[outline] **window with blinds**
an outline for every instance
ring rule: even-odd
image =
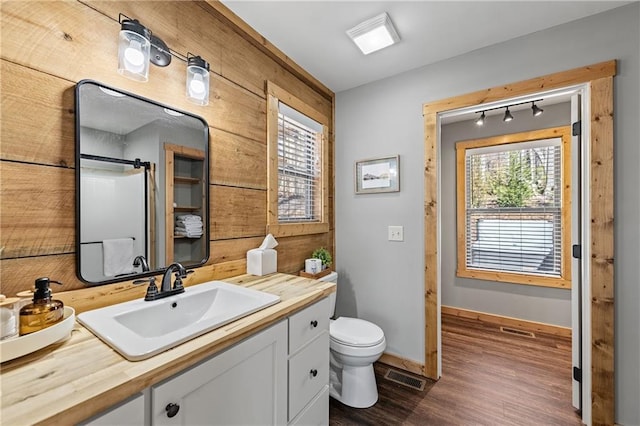
[[[322,160],[321,156],[322,126],[308,117],[280,102],[278,112],[278,221],[283,222],[317,222],[321,220],[321,184]]]
[[[459,219],[459,242],[463,242],[464,248],[459,247],[458,269],[469,271],[488,271],[492,277],[514,274],[534,276],[534,280],[547,278],[563,280],[568,268],[563,256],[568,256],[565,249],[570,230],[565,228],[568,215],[564,183],[566,179],[562,137],[551,138],[502,144],[458,147],[458,166],[465,169],[458,171],[458,178],[463,181],[458,183],[458,200],[464,203],[463,214]]]

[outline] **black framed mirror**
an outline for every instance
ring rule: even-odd
[[[160,273],[173,262],[179,262],[189,268],[203,265],[209,258],[209,130],[205,119],[91,80],[82,80],[76,86],[76,268],[78,277],[87,284],[96,285],[128,280]]]

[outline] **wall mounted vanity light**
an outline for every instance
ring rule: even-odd
[[[118,72],[122,75],[134,80],[146,82],[148,81],[151,32],[136,20],[125,19],[121,23],[121,30],[119,34],[118,55]]]
[[[130,18],[120,12],[118,21],[122,27],[119,36],[118,61],[118,72],[122,75],[131,79],[144,82],[148,81],[149,69],[149,63],[162,67],[167,67],[171,62],[173,56],[187,64],[186,77],[186,94],[189,101],[202,106],[208,105],[210,88],[209,79],[209,63],[200,57],[189,53],[185,56],[172,50],[158,37],[152,34],[151,30],[141,24],[138,20]]]
[[[476,113],[481,113],[480,117],[475,120],[476,125],[481,126],[486,122],[486,117],[485,112],[505,108],[505,112],[503,117],[503,121],[506,122],[512,121],[514,118],[510,111],[509,107],[531,103],[532,105],[531,109],[534,117],[538,117],[542,114],[544,110],[538,107],[534,102],[539,102],[544,99],[538,99],[538,100],[515,103],[510,105],[493,108],[489,108],[481,111],[477,111]]]
[[[188,59],[186,89],[187,98],[192,102],[199,105],[207,105],[209,100],[209,63],[199,56],[190,56],[189,52],[187,55]]]

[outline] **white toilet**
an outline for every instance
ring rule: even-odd
[[[345,317],[330,320],[330,396],[346,405],[357,408],[367,408],[375,404],[378,398],[377,387],[372,363],[379,359],[386,347],[386,341],[382,329],[373,323],[360,319]],[[338,275],[335,271],[319,280],[337,283]],[[330,319],[335,313],[336,293],[332,293],[329,297],[331,306]]]

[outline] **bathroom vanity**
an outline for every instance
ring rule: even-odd
[[[279,295],[281,302],[143,361],[133,362],[126,360],[83,327],[77,323],[70,339],[31,355],[2,364],[2,423],[19,424],[55,423],[60,424],[230,424],[328,424],[329,336],[328,295],[335,291],[335,284],[278,273],[262,277],[244,275],[224,281]]]

